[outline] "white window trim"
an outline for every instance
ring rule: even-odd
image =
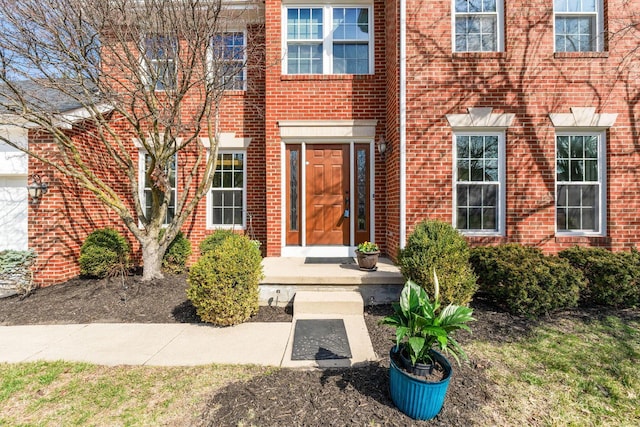
[[[238,230],[246,230],[247,216],[248,209],[247,208],[247,150],[239,149],[227,149],[219,148],[217,155],[226,154],[243,154],[243,186],[242,190],[243,194],[242,196],[243,200],[242,225],[236,224],[213,224],[212,205],[212,188],[211,186],[207,192],[206,201],[206,207],[207,211],[206,218],[206,228],[209,230],[223,229]],[[206,150],[208,151],[207,155],[210,156],[210,150]]]
[[[139,198],[143,212],[146,211],[145,182],[145,158],[148,153],[144,148],[138,147],[138,176]],[[176,211],[174,215],[178,214],[177,210],[179,177],[178,170],[179,172],[178,157],[176,152],[175,157],[175,179],[174,198],[176,205],[175,207]],[[162,225],[163,228],[167,227],[166,215]],[[142,223],[138,221],[140,229],[142,227]]]
[[[603,0],[596,0],[595,4],[596,8],[596,12],[556,12],[555,5],[553,11],[553,19],[552,23],[553,31],[553,47],[555,53],[577,53],[600,52],[604,52],[604,5]],[[556,16],[569,17],[575,17],[596,16],[596,43],[595,50],[589,51],[580,51],[576,52],[570,51],[560,51],[556,50]]]
[[[375,60],[374,55],[375,33],[374,8],[371,1],[354,0],[346,3],[326,4],[326,2],[320,0],[316,2],[310,1],[302,3],[283,1],[281,12],[281,44],[282,54],[281,71],[282,75],[294,75],[298,76],[317,75],[371,75],[375,74]],[[367,8],[369,11],[369,26],[370,34],[368,46],[369,50],[369,72],[365,74],[333,74],[333,56],[331,52],[333,45],[333,22],[332,17],[334,8],[350,8],[352,7]],[[319,8],[323,9],[323,70],[322,74],[289,74],[287,64],[288,60],[287,37],[287,8]]]
[[[452,220],[453,227],[465,236],[504,236],[506,228],[506,156],[505,131],[485,128],[478,128],[473,130],[454,130],[452,135],[453,163],[453,196],[452,203],[453,207]],[[464,136],[498,136],[498,183],[499,187],[498,196],[498,205],[497,212],[498,218],[496,231],[484,230],[463,230],[457,228],[457,187],[458,183],[457,168],[457,144],[456,137],[461,135]],[[469,181],[468,184],[473,184],[473,181]]]
[[[217,32],[214,37],[219,34],[232,33],[243,33],[243,41],[244,45],[243,54],[243,64],[242,71],[243,85],[242,89],[224,89],[224,91],[247,91],[247,37],[248,35],[246,27],[241,28],[233,28],[227,29],[223,31]],[[208,63],[209,71],[211,70],[214,59],[213,44],[207,53],[208,59]]]
[[[505,39],[504,22],[504,11],[503,0],[496,0],[496,12],[497,17],[496,30],[496,51],[460,51],[456,50],[456,18],[458,14],[455,10],[455,4],[456,0],[451,0],[451,12],[452,46],[452,52],[457,53],[481,53],[504,52]],[[490,13],[477,13],[487,15]],[[462,15],[470,15],[466,13]]]
[[[607,191],[606,178],[606,130],[594,130],[586,128],[575,128],[575,130],[556,130],[554,137],[554,150],[556,154],[554,158],[554,220],[556,235],[560,237],[575,236],[584,236],[601,237],[606,236]],[[598,183],[600,187],[599,196],[599,231],[577,230],[579,231],[559,231],[557,225],[557,193],[558,189],[557,172],[557,136],[598,136],[598,173],[599,179]]]

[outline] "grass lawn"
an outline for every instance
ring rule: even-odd
[[[475,342],[468,348],[471,354],[481,354],[483,359],[492,361],[488,372],[489,378],[495,382],[494,407],[485,409],[499,415],[495,418],[506,425],[597,425],[636,426],[640,424],[640,322],[625,322],[617,317],[610,316],[602,320],[581,321],[565,320],[558,322],[550,320],[536,329],[530,338],[514,343],[499,345],[488,342]]]
[[[486,373],[491,383],[491,398],[483,408],[484,414],[478,419],[489,419],[500,425],[640,425],[640,324],[637,320],[625,321],[614,315],[598,320],[565,318],[557,321],[551,317],[539,326],[526,338],[503,344],[475,340],[465,347],[471,359],[490,363]],[[212,366],[181,368],[130,367],[107,367],[73,363],[47,363],[0,364],[0,425],[145,425],[194,425],[206,408],[208,397],[229,382],[247,380],[254,375],[267,375],[271,370],[267,368],[253,368],[249,370],[241,366]],[[309,387],[322,387],[315,383]]]
[[[18,364],[0,364],[0,426],[71,426],[104,425],[148,426],[155,425],[189,426],[199,417],[212,390],[225,385],[232,381],[247,379],[251,376],[245,366],[212,366],[179,368],[126,366],[111,367],[62,362],[39,362]],[[252,368],[251,375],[266,373],[266,368]]]

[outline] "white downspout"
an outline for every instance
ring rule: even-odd
[[[400,248],[404,248],[406,243],[406,228],[407,224],[406,205],[406,16],[407,12],[406,7],[406,0],[400,0],[400,70],[399,74],[400,80],[399,109],[399,138],[400,184],[400,225],[399,244]]]

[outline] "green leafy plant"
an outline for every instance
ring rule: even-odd
[[[378,252],[379,250],[379,246],[375,243],[367,241],[366,241],[359,244],[358,243],[357,250],[360,252],[365,253],[369,253]]]
[[[162,265],[163,269],[166,271],[177,274],[184,272],[186,268],[186,263],[192,252],[191,244],[181,231],[180,231],[168,247],[163,258]],[[160,234],[160,238],[164,233],[163,229]]]
[[[572,267],[569,262],[554,255],[545,256],[540,249],[512,243],[497,246],[477,247],[472,250],[470,259],[480,284],[480,290],[497,305],[514,314],[532,317],[543,315],[557,309],[572,307],[577,305],[581,290],[585,287],[584,275],[578,270]]]
[[[451,304],[465,305],[470,302],[477,289],[476,277],[469,263],[469,250],[467,242],[461,234],[449,224],[438,220],[426,220],[417,224],[407,241],[405,248],[399,251],[398,262],[401,272],[406,280],[412,280],[426,290],[430,295],[434,295],[433,269],[437,270],[440,280],[440,298],[444,304],[453,303]]]
[[[449,304],[443,309],[441,305],[439,290],[439,282],[435,270],[433,270],[433,278],[435,289],[434,300],[430,300],[425,290],[411,280],[407,281],[401,293],[399,302],[393,304],[394,314],[383,318],[381,323],[392,326],[396,328],[396,348],[400,350],[403,346],[407,351],[412,363],[433,363],[429,353],[430,349],[438,349],[454,357],[460,365],[460,357],[467,360],[467,355],[458,343],[450,334],[455,331],[461,329],[471,332],[466,323],[476,320],[472,317],[473,309],[463,306]]]
[[[262,259],[260,251],[246,236],[235,235],[224,239],[203,255],[189,270],[187,296],[194,306],[198,315],[203,321],[223,326],[238,324],[243,322],[258,311],[259,282],[262,277]]]
[[[88,235],[81,248],[79,261],[81,274],[87,276],[99,277],[100,278],[116,274],[124,271],[129,268],[129,264],[130,248],[125,238],[116,230],[109,228],[105,228],[96,230]]]

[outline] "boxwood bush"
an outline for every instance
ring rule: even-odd
[[[190,241],[185,236],[180,230],[172,242],[168,247],[163,257],[162,266],[165,271],[177,274],[184,272],[186,268],[186,263],[192,252]],[[165,233],[162,229],[160,237]]]
[[[218,229],[213,233],[209,235],[200,243],[199,247],[201,255],[205,254],[216,247],[228,238],[232,238],[237,235],[232,230],[226,229]]]
[[[125,238],[117,231],[110,228],[106,228],[96,230],[88,235],[81,248],[79,261],[81,274],[85,276],[89,276],[101,278],[122,272],[129,268],[130,248]]]
[[[203,321],[223,326],[232,325],[244,322],[258,311],[259,282],[262,277],[262,259],[259,249],[245,236],[236,235],[224,239],[205,253],[189,271],[187,295],[194,306],[198,315]]]
[[[576,246],[560,252],[559,256],[567,260],[573,266],[581,270],[587,281],[587,286],[581,296],[581,303],[588,304],[595,304],[618,307],[630,307],[640,304],[640,255],[637,250],[616,252],[612,252],[603,248],[588,248]]]
[[[581,290],[585,285],[584,277],[580,271],[572,267],[567,260],[554,255],[545,256],[540,249],[516,244],[506,244],[497,246],[472,248],[470,260],[479,282],[480,288],[496,305],[504,307],[510,313],[519,315],[538,316],[559,309],[577,306]]]
[[[412,280],[425,289],[432,299],[434,294],[433,272],[435,268],[439,279],[440,287],[440,297],[443,304],[453,303],[459,305],[464,305],[469,303],[477,289],[476,278],[469,263],[469,247],[463,236],[449,224],[438,220],[426,220],[417,224],[414,230],[409,237],[405,248],[399,251],[398,262],[401,271],[406,280]]]

